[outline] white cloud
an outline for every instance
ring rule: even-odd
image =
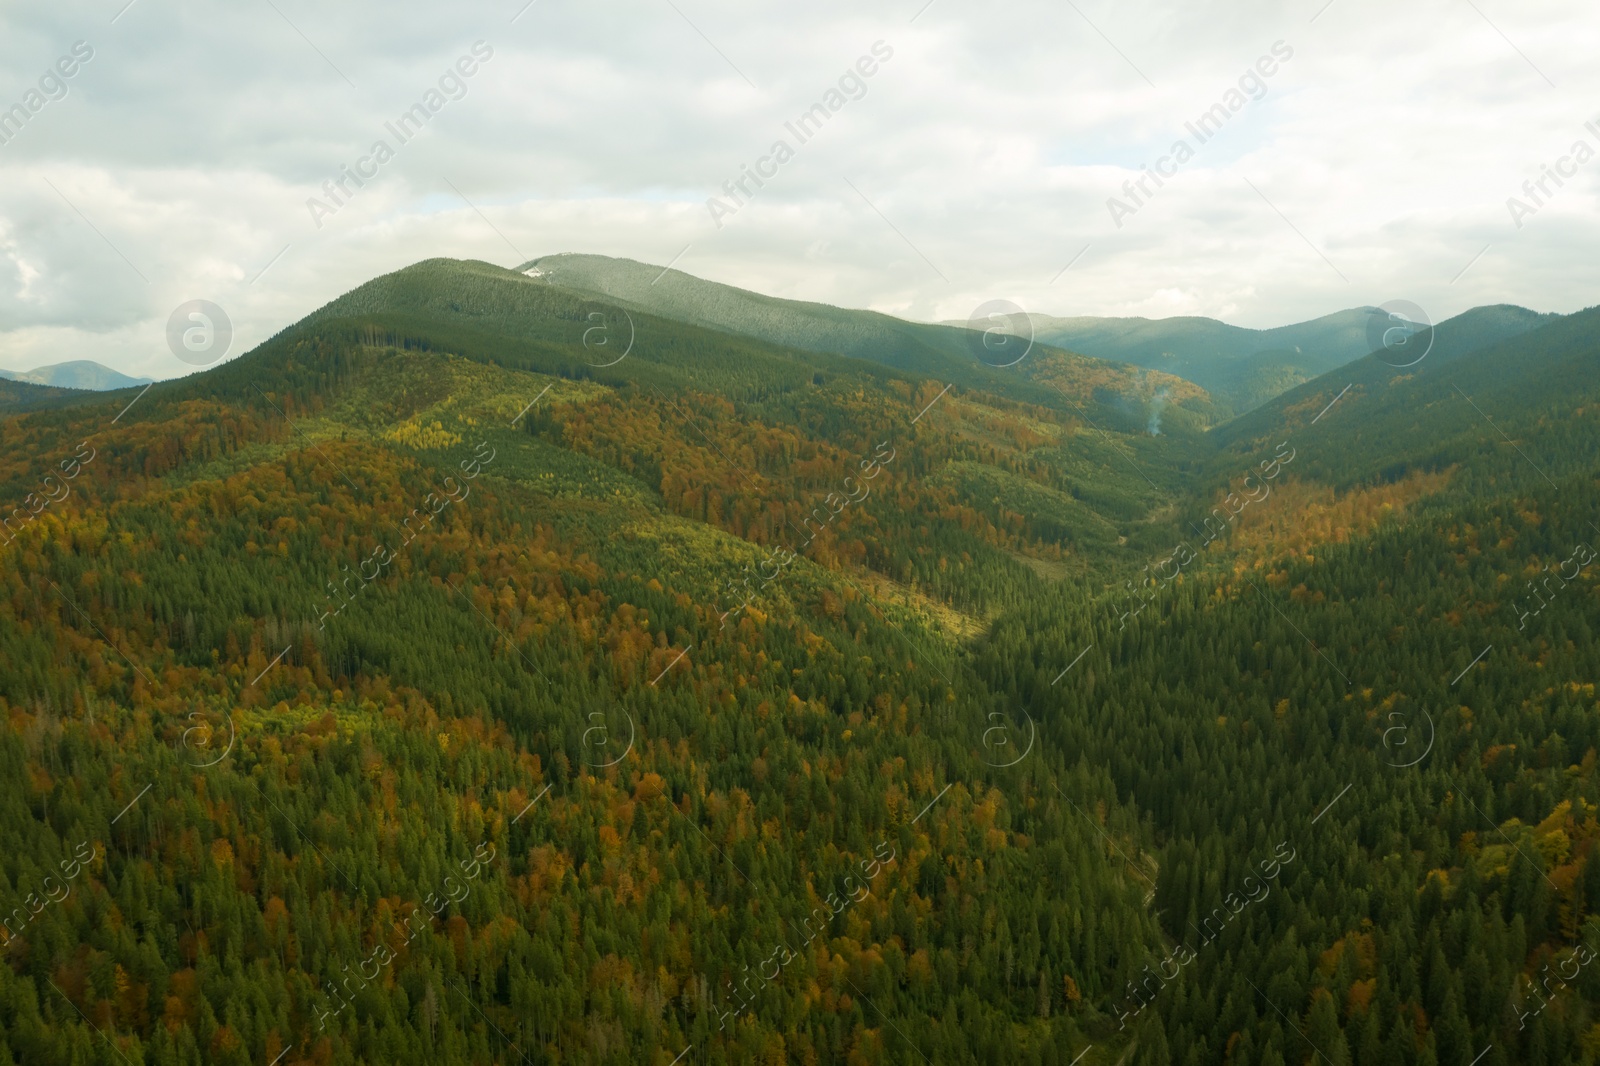
[[[978,302],[1000,295],[1047,314],[1209,314],[1260,327],[1361,304],[1412,298],[1437,319],[1491,301],[1567,312],[1599,301],[1600,161],[1581,170],[1519,231],[1504,202],[1566,151],[1600,112],[1600,15],[1562,0],[1434,0],[1399,7],[1360,0],[1183,5],[1001,3],[981,6],[938,0],[910,24],[922,0],[865,10],[833,0],[775,12],[717,0],[677,0],[708,42],[663,0],[632,0],[601,7],[541,0],[512,21],[524,0],[454,10],[421,3],[328,5],[292,0],[243,7],[214,1],[181,7],[140,1],[121,15],[86,1],[0,13],[0,104],[18,99],[78,39],[91,42],[96,55],[0,154],[0,366],[16,369],[78,357],[158,378],[190,371],[165,349],[166,315],[189,298],[214,300],[235,320],[235,355],[367,278],[434,255],[472,256],[511,265],[521,256],[451,190],[452,183],[526,256],[584,250],[664,263],[689,244],[681,269],[767,292],[933,319],[964,318]],[[881,39],[895,57],[719,231],[704,204]],[[479,39],[495,57],[319,231],[305,205]],[[1253,101],[1118,230],[1105,206],[1280,39],[1295,51]]]

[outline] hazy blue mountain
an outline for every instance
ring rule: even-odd
[[[131,377],[89,360],[76,360],[37,368],[24,372],[0,370],[0,378],[37,385],[93,391],[108,391],[147,384],[152,379]]]

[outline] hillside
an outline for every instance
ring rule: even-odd
[[[869,1001],[906,1019],[953,995],[965,1004],[935,1039],[952,1054],[1056,1059],[1080,1051],[1093,1017],[1066,1014],[1067,992],[1096,1003],[1134,975],[1129,945],[1159,940],[1139,882],[1101,849],[1101,832],[1138,833],[1093,768],[1054,770],[1037,781],[1101,813],[1089,824],[1066,801],[1010,796],[1027,725],[983,690],[960,649],[994,617],[1058,582],[1105,584],[1124,538],[1150,537],[1168,490],[1112,472],[1132,460],[1171,469],[1175,438],[1092,428],[1064,401],[1037,407],[860,360],[803,352],[634,313],[635,344],[608,368],[590,314],[620,329],[610,309],[482,264],[430,261],[359,288],[235,361],[151,389],[122,419],[96,405],[0,421],[0,488],[18,502],[70,468],[67,493],[7,535],[0,633],[1,756],[27,788],[7,800],[0,892],[21,902],[64,861],[73,895],[8,930],[0,999],[5,1044],[20,1061],[54,1061],[97,1034],[66,1015],[53,983],[127,1053],[155,1061],[489,1061],[510,1043],[536,1060],[603,1059],[602,1045],[665,1062],[689,1043],[724,1061],[751,1039],[837,1061],[855,1047],[910,1052],[869,1017]],[[785,943],[795,952],[782,986],[757,989],[748,976]],[[1015,930],[970,950],[948,937],[999,919]],[[1041,981],[1058,1012],[1036,1025]]]
[[[1178,405],[1201,416],[1204,425],[1250,410],[1307,381],[1369,354],[1372,308],[1349,309],[1306,322],[1261,330],[1233,326],[1210,318],[1060,318],[1042,314],[1029,314],[1035,347],[1011,375],[975,360],[966,323],[922,324],[877,313],[776,298],[627,259],[568,253],[541,257],[517,268],[542,283],[593,296],[632,310],[809,351],[845,354],[1005,393],[1018,386],[1017,379],[1065,382],[1086,377],[1084,357],[1153,370],[1146,379],[1121,379],[1116,386],[1148,412],[1150,399],[1165,390]],[[1481,344],[1523,333],[1557,318],[1506,304],[1467,311],[1439,333],[1458,333]]]
[[[1093,612],[1060,589],[998,620],[977,657],[989,687],[1038,714],[1046,747],[1109,770],[1125,803],[1137,803],[1162,841],[1154,900],[1174,947],[1122,996],[1146,1062],[1239,1061],[1593,1063],[1600,984],[1580,964],[1600,939],[1600,784],[1594,769],[1600,737],[1597,552],[1600,521],[1600,311],[1590,310],[1473,351],[1452,350],[1444,323],[1438,354],[1402,371],[1371,357],[1306,385],[1225,428],[1173,546],[1151,557],[1149,573]],[[1078,647],[1074,686],[1054,680]]]
[[[962,378],[688,321],[482,263],[430,260],[359,286],[240,358],[149,390],[0,415],[0,698],[0,916],[0,1063],[118,1063],[1016,1063],[1039,1066],[1310,1062],[1501,1065],[1591,1062],[1600,1051],[1600,976],[1575,961],[1600,939],[1600,654],[1593,636],[1600,591],[1582,546],[1600,544],[1600,310],[1565,317],[1506,340],[1490,319],[1442,323],[1428,358],[1404,371],[1364,358],[1208,433],[1195,407],[1152,436],[1137,368],[1049,352],[1034,377]]]
[[[57,388],[5,379],[0,381],[0,413],[18,412],[60,406],[88,399],[82,391]]]
[[[1033,315],[1040,341],[1098,357],[1161,370],[1196,382],[1232,412],[1247,412],[1297,385],[1371,353],[1370,328],[1374,308],[1356,308],[1331,314],[1311,321],[1262,330],[1235,327],[1210,318],[1183,317],[1155,320],[1140,318],[1057,318]],[[1496,340],[1530,330],[1556,318],[1507,305],[1474,309],[1453,320],[1473,334],[1493,333]]]
[[[1128,430],[1149,422],[1151,398],[1162,393],[1175,424],[1199,430],[1216,420],[1215,408],[1202,388],[1164,373],[1138,373],[1125,365],[1129,360],[1088,359],[1035,339],[1015,366],[997,365],[1011,360],[982,359],[982,335],[961,326],[915,323],[874,312],[776,298],[630,260],[582,254],[561,254],[538,258],[518,268],[548,285],[601,298],[628,309],[812,352],[842,354],[1031,402],[1054,403],[1053,391],[1062,390],[1079,403],[1093,398],[1107,406],[1106,414]]]
[[[1318,444],[1321,477],[1344,485],[1403,467],[1437,465],[1462,453],[1465,440],[1488,426],[1487,416],[1477,418],[1477,427],[1441,412],[1447,406],[1472,411],[1468,398],[1502,418],[1542,411],[1538,425],[1547,425],[1557,411],[1581,411],[1596,334],[1600,329],[1600,310],[1593,309],[1568,316],[1554,316],[1544,325],[1528,332],[1510,331],[1486,308],[1450,319],[1411,341],[1427,354],[1413,365],[1396,367],[1379,355],[1369,356],[1298,387],[1216,431],[1219,464],[1272,437],[1301,431]],[[1329,419],[1319,429],[1311,425],[1328,401],[1348,388],[1343,400],[1363,400],[1364,417],[1354,422]]]

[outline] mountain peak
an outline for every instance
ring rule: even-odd
[[[142,377],[130,377],[91,360],[75,360],[36,368],[23,372],[0,370],[0,378],[32,384],[89,391],[110,391],[147,384],[153,379]]]

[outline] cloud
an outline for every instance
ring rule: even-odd
[[[1594,303],[1600,268],[1587,253],[1600,235],[1600,164],[1584,170],[1518,231],[1504,201],[1568,149],[1600,111],[1600,20],[1569,3],[1431,0],[1374,13],[1366,0],[1222,5],[1008,4],[852,5],[830,0],[780,12],[713,0],[636,0],[601,6],[515,1],[462,9],[414,3],[231,5],[207,0],[182,8],[140,1],[122,13],[82,1],[0,13],[0,100],[19,98],[74,41],[89,41],[97,55],[0,155],[0,364],[12,368],[89,357],[128,373],[164,377],[191,371],[165,350],[165,318],[180,302],[205,298],[226,307],[236,326],[234,356],[367,278],[434,255],[472,256],[506,264],[555,251],[590,251],[664,263],[688,246],[680,268],[761,291],[933,319],[963,318],[981,301],[1002,296],[1047,314],[1208,314],[1259,327],[1404,297],[1442,318],[1478,303],[1509,301],[1564,312]],[[896,56],[739,214],[717,230],[704,203],[880,39]],[[306,204],[478,40],[494,48],[494,60],[319,231]],[[1296,53],[1248,107],[1119,231],[1105,206],[1279,40]]]

